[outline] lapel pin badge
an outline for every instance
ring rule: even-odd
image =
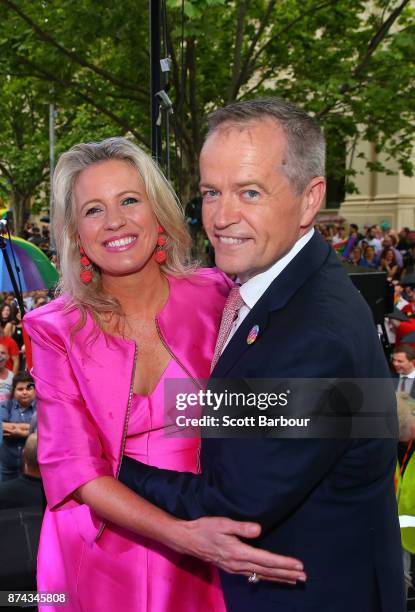
[[[259,327],[258,325],[254,325],[249,332],[249,333],[247,337],[247,344],[249,345],[253,344],[256,340],[258,336],[259,331]]]

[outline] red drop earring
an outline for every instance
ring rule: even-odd
[[[91,266],[91,262],[85,253],[83,246],[79,246],[80,260],[81,269],[80,270],[80,279],[84,284],[88,284],[92,281],[93,277]]]
[[[166,246],[167,238],[165,234],[165,230],[163,226],[159,225],[158,228],[158,236],[156,250],[154,256],[155,261],[159,264],[164,264],[167,258],[167,253],[164,247]]]

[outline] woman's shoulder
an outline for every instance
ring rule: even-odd
[[[212,288],[224,290],[227,294],[234,283],[226,274],[217,268],[197,268],[190,274],[184,277],[176,278],[176,280],[180,283],[181,281],[195,287]]]
[[[200,312],[214,312],[223,310],[225,302],[233,283],[225,274],[216,268],[198,268],[186,276],[176,277],[169,276],[170,294],[166,307],[170,310],[174,311],[176,315],[182,311],[188,313],[190,307],[192,307]]]
[[[48,303],[25,314],[23,321],[23,325],[27,332],[31,335],[37,331],[40,333],[46,333],[57,332],[60,336],[71,329],[78,319],[79,313],[76,307],[70,307],[67,296],[61,296]]]

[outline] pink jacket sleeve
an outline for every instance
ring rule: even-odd
[[[103,455],[102,448],[98,433],[83,399],[69,361],[65,345],[61,337],[45,319],[41,321],[29,318],[24,324],[32,340],[33,364],[32,372],[36,385],[38,421],[38,457],[47,500],[51,509],[57,509],[73,507],[79,504],[70,496],[76,489],[87,482],[104,475],[112,475],[111,467]]]

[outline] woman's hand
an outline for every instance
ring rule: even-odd
[[[256,538],[260,535],[261,527],[256,523],[235,521],[227,518],[215,517],[207,517],[192,521],[180,521],[180,527],[184,532],[181,541],[180,552],[194,556],[214,564],[228,573],[240,574],[248,576],[255,572],[258,579],[295,584],[297,580],[303,582],[307,579],[301,562],[293,558],[272,553],[249,545],[241,541],[240,538]]]

